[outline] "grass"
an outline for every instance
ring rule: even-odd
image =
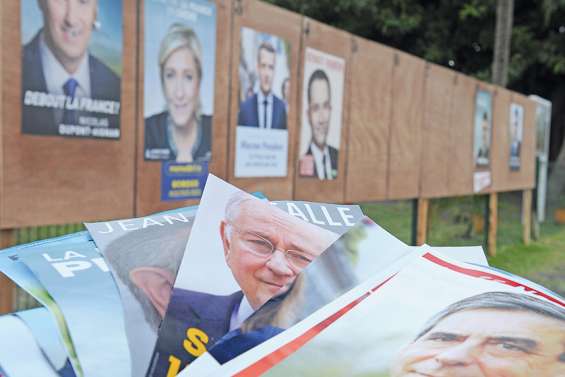
[[[489,263],[493,266],[524,277],[549,288],[560,294],[565,296],[565,226],[556,225],[550,220],[541,225],[539,238],[526,246],[522,242],[521,207],[521,192],[499,194],[498,207],[497,255],[489,258]],[[436,199],[431,201],[429,212],[428,244],[435,246],[449,246],[482,245],[485,250],[484,223],[482,224],[486,203],[486,197],[461,197],[459,198]],[[361,205],[364,213],[404,242],[411,243],[412,221],[412,204],[409,200]]]

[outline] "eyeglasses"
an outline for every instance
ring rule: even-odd
[[[253,232],[239,230],[239,229],[231,224],[228,224],[229,228],[235,230],[240,236],[239,240],[245,251],[262,258],[270,258],[274,253],[276,249],[272,242],[265,238]],[[307,255],[302,251],[294,250],[280,250],[285,256],[291,267],[297,272],[305,268],[308,264],[312,262],[312,258]]]

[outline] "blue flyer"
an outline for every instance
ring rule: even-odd
[[[197,199],[201,197],[205,186],[208,174],[208,162],[194,163],[180,163],[169,161],[162,162],[161,187],[161,201],[167,201],[176,200]]]

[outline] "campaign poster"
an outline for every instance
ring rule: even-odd
[[[82,370],[75,345],[70,335],[70,326],[57,303],[39,279],[20,259],[27,255],[38,254],[47,247],[69,248],[76,244],[82,243],[88,241],[88,237],[87,232],[81,232],[72,234],[35,242],[28,244],[14,246],[3,250],[0,254],[0,272],[4,274],[22,289],[28,293],[46,308],[47,308],[55,321],[64,347],[68,356],[71,365],[64,368],[73,370],[78,374]]]
[[[359,206],[340,206],[325,204],[301,202],[283,202],[275,204],[259,199],[244,192],[210,174],[182,259],[164,319],[159,329],[157,342],[147,376],[166,376],[175,375],[188,364],[207,351],[216,341],[229,332],[238,329],[244,321],[273,296],[284,295],[293,284],[299,284],[298,276],[303,269],[337,239],[344,232],[355,225],[362,215]]]
[[[536,103],[536,154],[539,156],[544,156],[546,159],[549,152],[549,137],[551,124],[551,102],[542,99],[536,96],[530,96]]]
[[[25,134],[110,139],[120,139],[121,81],[123,66],[122,58],[123,50],[123,10],[122,1],[108,0],[63,1],[45,0],[21,0],[22,88],[22,118],[21,131]]]
[[[125,320],[125,332],[131,356],[132,376],[142,376],[146,373],[157,338],[157,333],[170,298],[171,291],[193,222],[197,207],[188,207],[139,218],[122,219],[103,222],[85,224],[95,243],[107,262],[119,292]]]
[[[290,82],[290,46],[289,42],[277,36],[244,27],[242,27],[240,35],[239,80],[238,98],[239,102],[236,131],[235,166],[235,177],[283,177],[287,176],[288,132],[287,128],[289,107]]]
[[[520,168],[521,150],[523,138],[524,109],[521,105],[512,102],[510,106],[509,123],[509,138],[510,142],[509,153],[509,165],[511,170],[519,170]]]
[[[144,0],[144,108],[144,159],[161,163],[161,201],[193,199],[200,197],[208,174],[208,164],[211,158],[213,132],[212,125],[213,118],[216,47],[216,7],[214,3],[206,0]]]
[[[474,126],[474,145],[473,154],[476,168],[488,167],[490,164],[492,128],[492,96],[490,92],[483,90],[479,90],[476,92],[475,103]]]
[[[43,247],[36,252],[20,255],[20,259],[34,274],[57,304],[68,324],[69,332],[77,353],[84,376],[124,376],[131,375],[131,363],[124,325],[124,318],[119,294],[108,267],[92,241],[70,245],[65,248],[59,246]],[[99,360],[106,360],[102,364]]]
[[[338,175],[340,136],[341,136],[345,63],[344,59],[307,47],[305,52],[304,75],[302,94],[302,117],[299,151],[299,176],[316,178],[322,180],[329,180],[336,179]]]
[[[456,262],[431,251],[415,259],[401,270],[373,278],[344,295],[287,331],[232,361],[232,369],[227,364],[213,376],[229,375],[300,376],[383,376],[398,377],[421,376],[561,376],[565,371],[562,357],[565,338],[565,300],[520,278],[484,267]]]

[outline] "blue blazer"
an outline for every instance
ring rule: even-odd
[[[258,95],[256,93],[240,104],[237,126],[259,127],[258,98],[257,100]],[[272,119],[271,129],[287,129],[287,118],[286,107],[283,101],[273,94]]]
[[[181,369],[196,358],[184,349],[183,343],[187,336],[187,330],[192,327],[202,330],[208,337],[207,350],[217,341],[229,332],[230,321],[233,310],[241,301],[244,295],[240,290],[228,296],[220,296],[177,288],[173,288],[170,301],[165,318],[159,330],[159,336],[151,364],[155,371],[166,371],[169,364],[169,356],[173,355],[181,360]]]
[[[281,328],[272,326],[266,326],[246,333],[243,333],[241,329],[237,329],[230,332],[217,342],[208,352],[221,364],[224,364],[245,352],[257,346],[267,340],[279,334],[285,330]]]
[[[22,132],[25,133],[47,135],[59,135],[58,129],[52,109],[43,107],[27,106],[24,103],[24,97],[27,90],[47,93],[47,86],[43,71],[42,63],[40,53],[40,30],[30,42],[23,47],[22,66]],[[91,88],[91,97],[94,99],[120,101],[121,89],[121,81],[119,77],[104,64],[92,55],[89,55],[89,68]],[[100,114],[100,116],[108,118],[109,122],[109,128],[119,128],[119,115],[114,115]]]

